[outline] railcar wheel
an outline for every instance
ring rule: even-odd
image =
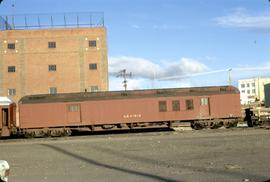
[[[197,122],[191,122],[191,127],[196,130],[199,130],[204,128],[204,127],[201,123]]]
[[[69,129],[65,128],[62,134],[62,136],[70,136],[72,133],[71,129]]]
[[[31,131],[26,131],[24,135],[26,138],[34,138],[35,137],[35,133]]]
[[[213,122],[213,124],[209,127],[212,129],[217,129],[223,126],[223,122]]]

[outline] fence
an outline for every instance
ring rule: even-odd
[[[88,12],[86,13],[72,13],[50,14],[39,14],[17,15],[0,15],[0,28],[3,32],[3,30],[7,30],[30,29],[38,29],[61,28],[69,28],[92,27],[103,27],[104,25],[104,13],[102,12]]]

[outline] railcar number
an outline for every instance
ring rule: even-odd
[[[141,114],[126,114],[122,116],[124,117],[122,118],[141,118],[142,117]]]

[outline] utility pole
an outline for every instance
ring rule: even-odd
[[[126,69],[121,70],[118,74],[117,77],[123,77],[124,81],[122,82],[123,84],[123,86],[126,92],[127,89],[127,77],[131,77],[132,75],[131,71],[129,74],[128,72],[127,74]]]
[[[231,67],[229,70],[228,68],[228,84],[231,85],[232,85],[231,73],[232,69]]]

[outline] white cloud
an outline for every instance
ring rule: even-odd
[[[109,58],[109,71],[112,76],[116,76],[119,71],[125,69],[126,69],[128,73],[131,72],[134,77],[140,78],[151,79],[179,75],[190,74],[202,72],[208,70],[207,66],[203,64],[196,60],[189,58],[182,58],[178,61],[174,62],[168,61],[158,64],[153,62],[153,61],[147,59],[134,57],[121,56],[119,57],[113,57]]]
[[[197,73],[206,71],[208,69],[207,66],[201,63],[196,60],[189,58],[181,58],[180,61],[174,62],[166,66],[165,70],[163,70],[164,74],[163,72],[162,77],[166,77],[178,75],[184,75]]]
[[[257,77],[269,77],[270,62],[266,62],[262,64],[254,66],[250,65],[239,65],[236,67],[225,67],[224,69],[214,70],[209,69],[207,66],[197,60],[189,58],[182,58],[177,61],[164,61],[161,63],[155,63],[152,61],[144,58],[122,56],[118,57],[109,57],[110,86],[110,90],[124,90],[123,83],[123,78],[118,77],[114,76],[122,69],[126,69],[128,72],[132,72],[133,76],[132,78],[128,78],[127,86],[128,90],[132,90],[154,88],[188,87],[195,86],[225,85],[228,84],[229,74],[229,68],[231,68],[231,77],[233,85],[237,85],[238,79],[243,79]],[[155,72],[155,78],[153,77]]]
[[[158,83],[158,79],[166,77],[192,74],[197,73],[203,72],[208,70],[207,66],[203,64],[196,60],[189,58],[182,58],[178,61],[164,61],[161,63],[154,63],[153,61],[143,58],[123,56],[118,57],[110,57],[109,60],[110,85],[110,90],[123,90],[123,83],[122,85],[123,78],[118,78],[116,77],[120,70],[126,69],[127,73],[132,72],[132,77],[128,79],[128,89],[137,89],[170,87],[180,86],[174,82],[170,83],[167,81],[161,85]],[[184,85],[189,85],[189,83],[185,83]]]
[[[118,57],[110,57],[109,60],[109,70],[110,74],[115,76],[121,70],[126,69],[128,73],[129,72],[132,72],[132,75],[135,77],[140,77],[144,78],[151,79],[153,78],[155,73],[157,73],[161,72],[162,69],[160,65],[156,64],[149,60],[143,58],[133,57],[122,56]]]
[[[217,23],[219,25],[227,27],[247,28],[250,29],[270,29],[270,14],[269,12],[257,14],[250,14],[247,10],[242,8],[234,9],[232,13],[228,15],[215,18],[215,20]]]
[[[131,27],[135,29],[140,29],[142,27],[136,24],[132,24]]]

